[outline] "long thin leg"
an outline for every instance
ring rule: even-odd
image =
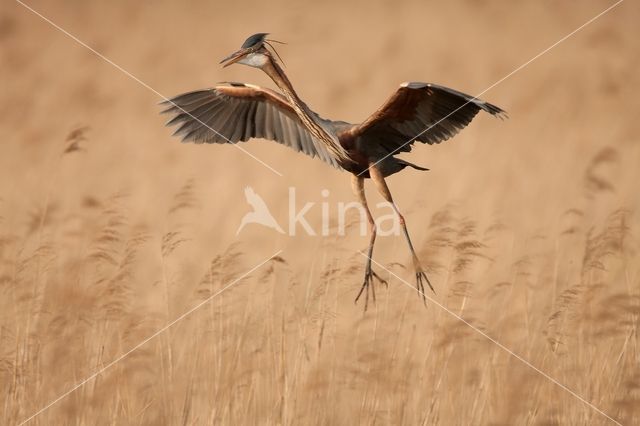
[[[366,264],[364,280],[361,288],[355,300],[356,303],[364,292],[365,294],[365,312],[368,306],[369,294],[369,290],[370,288],[373,300],[375,303],[375,293],[374,278],[378,280],[381,283],[387,285],[387,282],[372,270],[372,257],[375,239],[376,237],[376,226],[367,203],[364,187],[364,178],[353,175],[352,178],[352,189],[365,210],[371,235],[368,250],[368,254]]]
[[[391,194],[382,174],[375,164],[371,162],[369,169],[370,175],[378,190],[385,199],[387,201],[392,205],[394,210],[398,216],[399,221],[404,233],[407,242],[411,252],[416,273],[416,288],[422,294],[423,301],[426,306],[426,298],[424,284],[425,281],[430,289],[436,293],[421,265],[410,238],[404,218],[395,204]]]

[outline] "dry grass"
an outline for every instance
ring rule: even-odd
[[[363,315],[351,304],[362,269],[358,255],[346,263],[336,240],[321,269],[306,275],[294,272],[285,255],[238,284],[79,389],[36,419],[37,423],[150,423],[339,423],[351,418],[366,423],[599,423],[605,419],[483,337],[455,317],[433,306],[425,310],[415,295],[396,280],[371,312]],[[179,230],[157,233],[126,222],[128,196],[116,195],[78,207],[81,232],[63,233],[64,220],[40,218],[43,227],[23,236],[2,228],[2,371],[3,422],[20,421],[194,305],[206,299],[251,266],[243,258],[241,246],[233,245],[202,267],[198,278],[184,271],[190,243]],[[553,235],[534,235],[526,246],[506,259],[502,245],[514,236],[508,225],[480,227],[473,220],[456,217],[456,208],[446,207],[432,216],[422,254],[439,279],[439,302],[625,424],[638,421],[638,318],[640,314],[638,236],[629,212],[618,208],[600,223],[592,223],[581,210],[567,209],[567,228]],[[167,214],[190,214],[192,182],[181,188]],[[140,283],[146,281],[156,296],[144,306]],[[389,267],[402,275],[401,264]]]
[[[242,187],[250,184],[272,205],[280,203],[288,185],[296,185],[300,199],[318,201],[320,188],[332,188],[331,201],[351,199],[345,175],[267,144],[244,145],[286,174],[283,181],[232,148],[179,146],[161,127],[152,96],[15,6],[0,22],[0,47],[8,56],[1,66],[16,83],[3,92],[0,125],[7,139],[0,148],[0,424],[15,424],[24,420],[194,306],[206,300],[280,248],[278,256],[33,419],[31,424],[611,424],[610,420],[469,327],[464,319],[623,424],[640,424],[640,232],[638,183],[640,179],[640,127],[627,111],[637,111],[638,67],[637,6],[629,4],[627,11],[604,19],[566,49],[523,71],[523,77],[488,97],[510,111],[512,119],[504,123],[483,118],[451,144],[416,150],[414,160],[434,170],[391,178],[390,184],[404,210],[438,294],[426,310],[414,290],[385,272],[390,287],[377,289],[378,302],[365,313],[352,303],[362,279],[364,258],[356,252],[366,244],[352,222],[348,237],[277,237],[273,231],[249,227],[237,239],[234,233],[245,210]],[[489,1],[481,9],[474,3],[415,5],[410,14],[381,5],[366,10],[361,24],[418,19],[420,9],[444,18],[429,31],[417,25],[396,25],[371,43],[397,60],[371,78],[369,47],[352,54],[353,69],[318,76],[298,45],[285,54],[292,80],[320,111],[339,118],[357,107],[366,113],[400,81],[417,76],[469,90],[469,78],[492,82],[605,7],[605,3],[522,5],[517,11]],[[210,84],[214,66],[190,76],[180,61],[196,63],[198,55],[179,47],[182,37],[193,36],[195,53],[207,49],[206,13],[231,13],[203,3],[201,18],[164,3],[143,13],[142,6],[108,6],[92,2],[78,8],[80,21],[50,4],[38,7],[167,94]],[[469,49],[456,53],[433,47],[438,67],[425,60],[402,64],[411,47],[397,47],[426,31],[435,37],[455,15],[470,25],[447,42]],[[327,13],[323,5],[300,9],[263,4],[257,16],[283,16],[276,30],[301,43],[318,35],[297,25],[302,15]],[[412,271],[401,238],[379,239],[373,258],[411,284]],[[340,39],[329,36],[316,46],[316,59],[332,60]],[[259,19],[221,40],[220,55],[236,45]],[[177,34],[137,34],[136,26],[161,28],[170,15]],[[480,76],[450,66],[465,57],[480,70]],[[263,82],[255,73],[237,68],[234,79]],[[506,40],[494,38],[496,18],[505,23]],[[533,38],[528,21],[546,22],[546,29]],[[118,20],[129,24],[117,38],[110,30]],[[337,26],[334,32],[348,40],[354,29]],[[343,94],[372,92],[351,103]],[[553,20],[549,8],[565,13],[563,20]],[[465,45],[471,33],[481,48]],[[326,79],[327,92],[312,89]],[[59,68],[53,75],[45,71],[52,62]],[[358,88],[343,86],[358,80]]]

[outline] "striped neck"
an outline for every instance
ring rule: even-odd
[[[287,98],[301,120],[310,133],[319,140],[323,142],[336,159],[342,162],[350,162],[352,161],[344,149],[340,144],[336,136],[327,131],[314,112],[302,101],[293,88],[291,83],[279,65],[270,57],[262,69],[275,83],[282,91]]]

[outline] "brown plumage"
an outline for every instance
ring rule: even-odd
[[[272,90],[242,83],[223,83],[213,88],[185,93],[165,102],[169,107],[162,112],[175,116],[166,124],[179,126],[173,135],[181,137],[183,142],[206,143],[231,143],[244,142],[254,138],[262,138],[272,140],[313,157],[318,157],[336,168],[340,166],[323,143],[312,135],[304,125],[293,108],[284,96]]]
[[[362,203],[367,215],[371,231],[364,281],[356,300],[366,291],[366,310],[370,288],[374,299],[373,278],[385,283],[371,268],[371,259],[375,238],[375,223],[367,205],[364,193],[364,178],[371,178],[384,198],[394,206],[411,252],[416,274],[416,286],[425,301],[424,286],[425,282],[434,290],[420,264],[412,244],[403,218],[394,203],[384,178],[400,171],[408,166],[418,170],[428,170],[394,156],[402,152],[409,152],[416,141],[429,144],[439,143],[452,137],[469,124],[480,110],[503,119],[507,114],[498,107],[461,92],[434,84],[413,82],[403,83],[384,105],[362,123],[356,124],[324,119],[310,109],[299,97],[282,69],[267,46],[271,46],[264,32],[249,37],[240,49],[222,61],[225,67],[237,62],[260,69],[269,75],[283,93],[243,83],[222,83],[213,88],[186,93],[162,102],[167,107],[163,112],[173,116],[167,124],[179,126],[173,135],[181,137],[183,142],[207,143],[236,143],[258,138],[273,140],[312,157],[317,157],[337,168],[351,172],[354,192]]]

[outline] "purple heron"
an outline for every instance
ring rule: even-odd
[[[404,83],[374,114],[360,124],[324,119],[308,107],[299,96],[276,59],[277,54],[267,38],[268,33],[259,33],[249,37],[239,49],[221,61],[224,67],[237,63],[260,69],[270,77],[283,93],[244,83],[222,83],[212,88],[184,93],[162,103],[167,107],[163,112],[172,116],[167,125],[178,125],[174,135],[180,136],[183,142],[208,143],[235,143],[255,138],[272,140],[313,157],[317,157],[337,168],[351,173],[353,191],[363,205],[370,228],[370,238],[363,282],[355,301],[364,293],[366,310],[370,291],[375,302],[374,280],[387,284],[372,268],[373,249],[376,236],[376,226],[365,197],[364,179],[370,178],[386,201],[394,208],[410,250],[415,270],[416,287],[426,304],[424,283],[434,289],[421,265],[410,238],[404,218],[394,203],[385,178],[408,167],[420,170],[429,170],[396,157],[398,153],[410,151],[415,142],[434,144],[449,139],[470,123],[480,110],[501,118],[507,115],[501,108],[461,92],[435,84],[415,82]]]

